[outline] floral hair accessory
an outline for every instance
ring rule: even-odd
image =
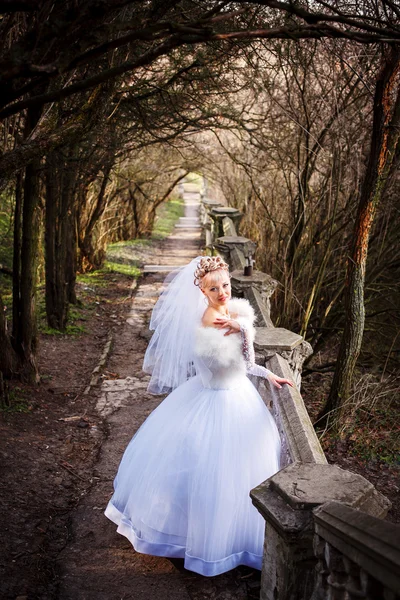
[[[201,287],[201,281],[204,277],[206,275],[211,272],[222,269],[223,270],[229,271],[229,266],[223,260],[220,256],[208,257],[209,256],[201,258],[196,269],[194,273],[194,285]]]

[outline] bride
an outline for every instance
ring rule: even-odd
[[[198,257],[178,273],[161,295],[153,311],[150,327],[155,330],[145,355],[144,370],[152,374],[148,390],[154,393],[171,392],[146,420],[130,442],[122,458],[114,484],[114,493],[104,514],[118,526],[117,532],[128,538],[137,552],[160,556],[184,559],[185,568],[207,576],[217,575],[241,565],[261,569],[264,533],[264,520],[253,505],[249,496],[250,490],[279,470],[280,438],[273,418],[247,375],[251,374],[266,378],[279,389],[282,384],[294,385],[288,380],[280,378],[254,362],[254,311],[246,299],[232,299],[228,265],[219,257]]]

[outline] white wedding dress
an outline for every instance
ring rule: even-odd
[[[225,331],[199,325],[196,331],[195,352],[195,375],[172,391],[145,421],[131,441],[124,454],[114,484],[115,491],[104,514],[118,525],[118,532],[127,537],[138,552],[159,556],[183,558],[186,568],[206,576],[214,576],[241,565],[261,569],[265,522],[248,497],[250,490],[271,476],[279,469],[280,439],[274,420],[247,374],[250,370],[246,364],[246,342],[252,346],[254,335],[252,308],[247,301],[235,299],[229,302],[230,314],[235,313],[247,336],[236,333],[224,337]]]

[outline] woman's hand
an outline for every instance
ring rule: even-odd
[[[240,326],[238,322],[232,319],[221,317],[217,317],[213,322],[216,328],[221,329],[228,329],[228,331],[224,334],[225,336],[229,335],[233,333],[239,333],[240,331]]]
[[[282,387],[281,383],[282,384],[287,384],[292,387],[294,387],[294,383],[290,380],[283,378],[278,377],[278,376],[271,372],[268,375],[268,379],[276,388],[281,389]]]

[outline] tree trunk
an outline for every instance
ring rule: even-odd
[[[23,195],[23,174],[21,170],[17,175],[16,184],[14,218],[13,251],[13,320],[12,337],[16,340],[20,335],[19,330],[21,321],[20,314],[20,283],[21,261],[21,239],[22,217]]]
[[[97,248],[93,242],[93,232],[97,223],[103,214],[107,204],[106,190],[112,166],[112,164],[108,164],[103,171],[103,179],[97,199],[96,204],[88,223],[85,229],[83,238],[80,243],[81,260],[84,270],[88,270],[101,267],[104,258],[104,254],[101,249]]]
[[[70,301],[76,302],[75,289],[76,272],[75,223],[75,190],[78,168],[75,158],[75,152],[74,148],[66,153],[55,151],[46,158],[46,213],[45,226],[46,234],[45,238],[46,258],[45,270],[46,274],[46,306],[47,320],[50,327],[64,332],[67,324]]]
[[[383,66],[375,87],[373,127],[370,154],[362,188],[354,230],[352,250],[348,260],[345,293],[345,323],[333,380],[328,400],[320,414],[320,418],[325,425],[329,421],[334,423],[335,429],[339,428],[345,415],[349,400],[352,377],[362,344],[365,317],[364,300],[364,286],[369,237],[375,214],[393,163],[400,132],[400,49],[391,46],[384,56]]]
[[[8,378],[12,377],[18,370],[19,363],[17,355],[11,343],[11,339],[7,327],[7,322],[5,314],[5,308],[1,296],[0,297],[0,374],[1,374]]]
[[[19,356],[21,363],[21,369],[20,373],[23,378],[31,382],[37,382],[39,378],[36,361],[37,337],[36,307],[35,302],[37,267],[37,261],[39,245],[40,211],[39,203],[40,191],[39,171],[40,167],[40,158],[35,158],[26,168],[23,189],[22,224],[21,232],[22,236],[20,256],[20,273],[18,307],[14,316],[13,331],[15,335],[12,340],[14,348]],[[40,110],[34,108],[28,111],[25,135],[28,136],[40,119]],[[16,241],[13,248],[19,246]],[[17,258],[14,264],[19,264]]]
[[[46,290],[45,297],[47,320],[49,326],[60,331],[65,331],[68,314],[68,303],[66,295],[65,274],[65,259],[66,251],[65,220],[62,208],[63,203],[62,199],[65,194],[63,189],[64,181],[64,161],[60,153],[54,152],[47,157],[46,164],[46,200],[45,223],[45,262]]]
[[[67,217],[69,234],[67,239],[66,256],[66,270],[65,274],[66,282],[66,289],[67,299],[70,304],[77,304],[76,287],[77,259],[77,253],[78,249],[77,244],[77,208],[75,194],[75,190]]]

